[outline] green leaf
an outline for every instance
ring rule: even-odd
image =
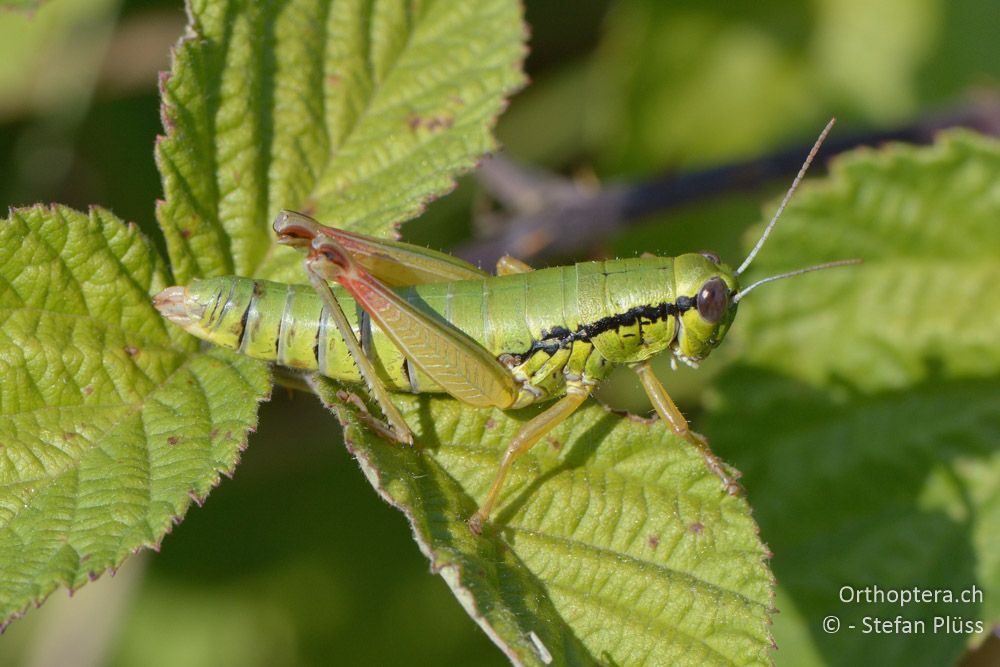
[[[934,616],[995,623],[1000,620],[1000,389],[1000,261],[1000,144],[968,133],[952,133],[930,148],[894,146],[881,151],[859,151],[836,161],[830,177],[801,189],[752,270],[760,276],[844,257],[862,257],[866,263],[764,286],[746,299],[735,327],[744,338],[744,362],[721,378],[708,430],[716,446],[740,467],[764,538],[775,552],[774,572],[796,614],[775,616],[779,661],[786,638],[795,654],[813,653],[822,659],[794,664],[951,664],[963,652],[971,633],[931,631]],[[841,603],[841,586],[964,590],[976,585],[984,598],[967,604]],[[926,620],[927,632],[906,635],[862,634],[864,616],[895,617]],[[839,614],[845,631],[827,635],[820,624],[827,614]]]
[[[158,209],[176,279],[183,284],[195,277],[232,274],[261,276],[288,282],[305,282],[298,254],[272,244],[271,221],[281,207],[304,211],[329,224],[381,235],[392,235],[395,225],[419,214],[426,202],[453,188],[455,174],[471,168],[483,153],[495,147],[489,129],[507,97],[522,81],[519,64],[523,57],[525,33],[517,0],[430,1],[310,0],[270,3],[237,0],[207,2],[192,0],[190,32],[176,51],[171,75],[162,82],[164,122],[168,131],[156,148],[166,199]]]
[[[45,0],[0,0],[0,11],[9,10],[32,10],[37,8]]]
[[[546,651],[556,664],[770,664],[769,616],[772,580],[765,563],[766,554],[745,500],[726,495],[695,449],[659,423],[624,418],[592,403],[584,407],[517,463],[492,524],[477,538],[464,523],[485,495],[503,451],[522,423],[538,409],[511,412],[471,409],[447,398],[399,398],[406,419],[414,428],[418,449],[402,447],[377,438],[362,426],[356,413],[335,399],[336,385],[319,377],[313,385],[345,422],[347,437],[368,478],[384,497],[408,516],[418,543],[470,614],[516,664],[542,664]]]
[[[143,547],[155,547],[194,500],[201,500],[235,464],[248,432],[255,424],[256,405],[269,388],[266,370],[258,363],[218,349],[199,354],[197,342],[171,328],[152,307],[149,297],[167,285],[163,262],[134,225],[126,225],[106,211],[95,209],[87,215],[62,207],[13,210],[0,224],[0,534],[0,621],[5,622],[32,602],[39,603],[60,584],[74,590]]]

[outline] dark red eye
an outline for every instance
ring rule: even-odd
[[[725,283],[719,277],[714,277],[705,282],[699,290],[697,295],[696,304],[699,314],[706,322],[713,324],[720,321],[727,309],[729,298],[729,290]]]

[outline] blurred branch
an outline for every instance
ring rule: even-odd
[[[988,667],[1000,664],[1000,625],[994,625],[984,639],[977,647],[969,648],[966,652],[960,659],[955,667]]]
[[[186,16],[179,3],[175,9],[149,9],[124,17],[116,27],[106,53],[97,83],[102,93],[119,94],[151,93],[156,90],[157,78],[160,72],[170,70],[170,51],[183,33],[186,23]]]
[[[505,209],[485,220],[487,229],[500,229],[495,235],[467,243],[454,250],[455,254],[479,266],[491,268],[499,257],[507,253],[527,262],[541,258],[577,255],[599,243],[614,231],[635,223],[647,216],[733,192],[759,189],[776,178],[790,177],[799,169],[809,146],[800,146],[773,152],[753,159],[681,174],[668,174],[637,183],[615,183],[599,187],[519,164],[502,155],[484,161],[477,176],[484,189]],[[984,94],[943,112],[929,115],[908,126],[880,131],[862,132],[828,140],[816,161],[818,167],[824,165],[835,155],[862,146],[873,146],[891,141],[925,144],[932,142],[936,133],[948,127],[964,127],[995,136],[1000,135],[1000,98],[995,94]]]

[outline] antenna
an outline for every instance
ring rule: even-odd
[[[747,257],[736,271],[734,276],[738,276],[747,269],[767,239],[776,223],[811,164],[814,158],[836,121],[836,118],[831,118],[817,139],[774,215],[766,227],[760,238]],[[817,268],[826,268],[825,267],[815,267],[807,270],[813,270]],[[746,289],[742,293],[750,290]]]
[[[733,304],[737,303],[751,291],[760,285],[782,279],[820,270],[849,265],[853,265],[862,263],[862,259],[848,259],[846,260],[840,260],[813,266],[795,270],[761,279],[740,291],[732,299]]]

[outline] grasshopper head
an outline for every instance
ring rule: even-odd
[[[695,365],[721,343],[734,320],[739,302],[751,291],[763,284],[820,270],[861,263],[860,259],[841,260],[807,267],[763,278],[741,289],[738,282],[740,271],[734,271],[710,252],[681,255],[675,259],[674,267],[677,292],[675,303],[678,310],[678,328],[671,350],[678,359],[690,365]]]
[[[676,357],[689,364],[695,364],[706,356],[722,341],[729,329],[735,316],[738,304],[735,298],[739,290],[736,274],[713,253],[704,252],[681,255],[674,260],[675,283],[678,297],[675,302],[680,312],[678,316],[678,330],[671,349]]]
[[[751,264],[769,236],[834,123],[832,118],[813,146],[787,192],[758,240],[740,266],[734,271],[728,265],[722,264],[716,255],[706,252],[679,256],[675,259],[676,305],[679,311],[677,332],[671,349],[676,357],[693,366],[722,341],[731,326],[740,300],[757,287],[766,283],[818,270],[859,263],[859,259],[842,260],[804,268],[764,278],[742,289],[738,285],[737,279]]]

